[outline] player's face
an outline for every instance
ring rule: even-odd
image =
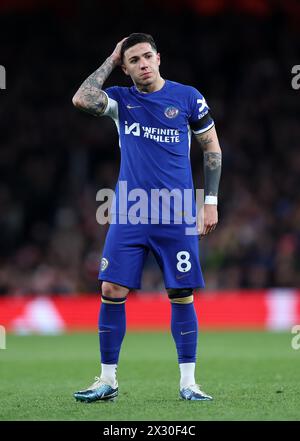
[[[160,55],[151,47],[150,43],[140,43],[131,47],[125,51],[124,56],[123,63],[122,67],[125,74],[130,76],[135,84],[144,87],[148,86],[156,82],[159,76]]]

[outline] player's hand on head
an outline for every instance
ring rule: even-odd
[[[204,209],[202,215],[202,221],[198,222],[198,232],[200,235],[202,237],[210,233],[215,230],[216,227],[218,222],[218,216],[217,205],[204,204]]]
[[[129,37],[126,37],[117,43],[117,44],[113,52],[110,57],[114,62],[116,65],[120,65],[122,64],[121,53],[121,49],[123,42]]]

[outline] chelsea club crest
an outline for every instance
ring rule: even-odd
[[[102,258],[101,261],[101,271],[104,271],[107,267],[109,262],[108,261],[106,258]]]
[[[172,119],[176,117],[179,113],[179,109],[175,108],[177,107],[170,106],[165,109],[164,113],[166,117]]]

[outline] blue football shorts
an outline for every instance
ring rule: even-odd
[[[132,289],[140,289],[141,285],[142,273],[145,261],[150,250],[152,252],[162,272],[166,289],[171,288],[204,288],[204,282],[199,260],[199,240],[198,235],[186,235],[186,224],[142,224],[134,225],[129,223],[127,224],[111,224],[107,234],[103,250],[98,280],[107,281]]]

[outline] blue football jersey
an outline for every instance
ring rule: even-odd
[[[187,190],[194,194],[190,157],[191,133],[203,133],[214,125],[207,103],[201,93],[193,87],[166,80],[163,87],[159,90],[151,93],[142,93],[135,86],[129,87],[111,87],[104,90],[108,98],[108,102],[104,115],[110,116],[115,122],[119,135],[119,143],[121,150],[121,161],[118,182],[116,186],[116,204],[111,212],[126,214],[142,195],[148,195],[148,206],[141,207],[140,217],[163,220],[163,210],[161,206],[157,207],[150,206],[151,200],[157,200],[157,190],[162,190],[171,194],[179,193]],[[182,212],[184,205],[178,207],[172,199],[171,208],[171,221],[175,210]],[[195,201],[192,195],[191,215],[195,216]],[[159,203],[164,204],[160,198]]]

